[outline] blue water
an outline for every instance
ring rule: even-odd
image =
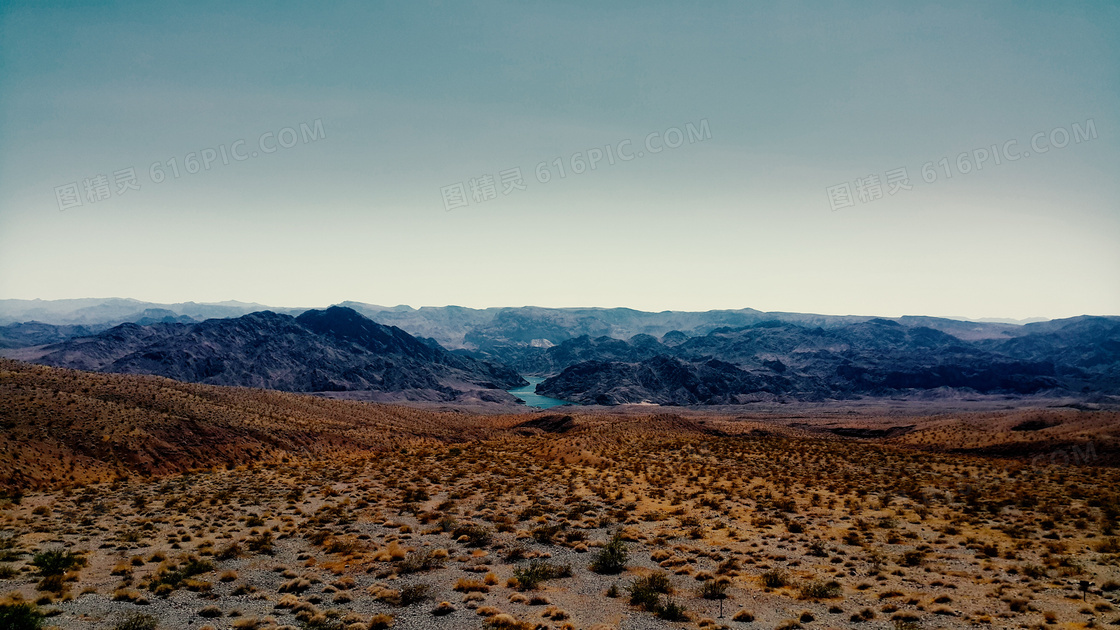
[[[512,389],[507,391],[521,400],[528,406],[545,409],[562,405],[571,404],[566,401],[535,394],[535,386],[546,379],[538,377],[523,377],[530,382],[528,386]]]

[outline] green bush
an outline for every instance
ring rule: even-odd
[[[75,567],[84,564],[84,559],[80,556],[67,551],[59,550],[48,550],[34,554],[31,564],[39,570],[40,575],[44,577],[63,574]]]
[[[678,622],[687,621],[686,608],[669,598],[665,604],[658,607],[656,613],[660,619],[672,622]]]
[[[490,544],[492,537],[492,531],[482,525],[470,524],[457,527],[452,532],[452,536],[456,538],[467,536],[468,540],[464,543],[469,547],[484,547]]]
[[[596,573],[608,575],[618,574],[625,570],[628,558],[628,554],[625,543],[622,539],[620,533],[615,533],[610,542],[599,551],[590,566],[590,570]]]
[[[663,572],[657,572],[648,576],[635,579],[627,588],[630,594],[630,604],[655,613],[660,607],[659,594],[668,594],[671,590],[671,585],[667,574]]]
[[[37,630],[42,627],[44,616],[33,604],[17,603],[0,604],[0,629],[7,630]]]
[[[247,541],[247,548],[252,552],[263,555],[273,555],[274,551],[273,542],[274,544],[274,538],[271,531],[265,531],[258,535],[250,538]]]
[[[535,560],[526,567],[519,567],[514,570],[513,577],[517,580],[518,590],[534,590],[539,587],[540,583],[547,580],[572,576],[572,571],[570,565],[557,565],[545,561]]]
[[[214,570],[214,566],[212,562],[196,559],[198,558],[191,558],[179,569],[183,576],[188,578],[197,575],[209,572]]]

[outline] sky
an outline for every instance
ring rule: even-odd
[[[651,311],[737,308],[842,314],[1028,318],[1120,313],[1120,4],[1025,2],[891,3],[433,2],[45,3],[0,1],[0,298],[128,297],[156,302],[241,300],[279,306],[321,306],[346,300],[418,306],[622,306]]]

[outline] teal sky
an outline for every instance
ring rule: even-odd
[[[0,0],[0,298],[131,297],[158,302],[239,300],[310,307],[348,300],[385,304],[491,306],[627,306],[645,310],[735,308],[853,314],[1018,317],[1120,313],[1120,3],[806,3],[417,3],[25,3]],[[494,177],[495,197],[446,210],[444,188]],[[498,173],[520,167],[524,186],[505,194]],[[905,167],[911,188],[889,192],[886,173]],[[139,188],[118,191],[118,172],[132,168]],[[838,208],[828,189],[847,184],[853,197]],[[580,169],[592,147],[604,152],[595,169]],[[621,142],[632,161],[613,156]],[[538,181],[538,163],[551,180]]]

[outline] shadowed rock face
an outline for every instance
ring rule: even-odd
[[[230,319],[215,319],[193,324],[122,325],[92,336],[77,338],[45,348],[37,362],[49,365],[107,372],[159,375],[187,382],[257,387],[297,392],[323,392],[431,390],[447,400],[472,389],[506,389],[527,384],[516,372],[505,366],[451,353],[434,344],[425,343],[395,327],[382,326],[343,306],[319,311],[307,311],[297,318],[265,311]]]
[[[560,373],[537,386],[540,394],[586,404],[617,404],[647,402],[661,404],[733,404],[772,399],[816,400],[862,396],[888,396],[924,390],[954,390],[964,393],[1026,395],[1049,391],[1088,394],[1120,394],[1120,319],[1088,317],[1026,326],[1027,335],[1010,339],[967,341],[930,328],[904,326],[895,321],[880,319],[827,329],[774,321],[741,328],[726,328],[683,340],[676,334],[668,345],[645,337],[626,342],[610,339],[575,338],[545,351],[554,366],[562,366]]]

